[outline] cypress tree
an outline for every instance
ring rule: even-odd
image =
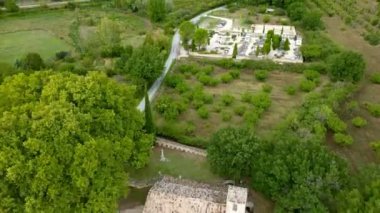
[[[150,103],[149,96],[147,90],[147,85],[145,88],[145,129],[147,133],[151,134],[155,132],[155,128],[154,126],[152,113]]]
[[[290,49],[290,44],[289,39],[286,39],[285,43],[284,44],[284,49],[285,51],[289,51]]]
[[[236,59],[238,53],[237,44],[235,43],[232,56],[233,59]]]

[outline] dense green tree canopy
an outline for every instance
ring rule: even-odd
[[[214,134],[208,147],[208,153],[207,157],[212,169],[217,173],[225,177],[232,178],[237,180],[241,178],[249,176],[251,170],[249,165],[254,156],[258,151],[258,138],[256,138],[254,134],[245,129],[226,128],[220,130]]]
[[[367,167],[360,170],[354,177],[350,187],[339,194],[338,199],[338,212],[380,212],[380,165],[372,165]]]
[[[157,45],[153,45],[148,44],[134,50],[132,55],[127,64],[126,68],[126,72],[130,74],[137,80],[145,80],[149,84],[153,83],[161,74],[164,67],[164,54]]]
[[[192,39],[195,32],[196,28],[194,24],[188,21],[185,21],[180,25],[179,30],[181,37],[182,42],[185,47],[186,48],[187,48],[188,42]]]
[[[5,80],[0,87],[0,162],[0,212],[116,212],[118,199],[126,192],[127,176],[124,166],[142,167],[147,163],[152,142],[152,137],[141,132],[144,124],[142,114],[137,111],[133,87],[121,85],[109,79],[103,74],[95,72],[90,73],[86,76],[79,76],[72,74],[41,71],[29,75],[19,74]]]
[[[200,28],[196,29],[196,30],[194,34],[193,40],[196,46],[198,46],[199,51],[203,45],[204,46],[207,45],[209,37],[208,31],[204,29]]]
[[[165,19],[167,11],[166,5],[166,1],[164,0],[148,0],[148,14],[152,21],[157,22],[162,21]]]
[[[337,55],[330,60],[330,75],[332,79],[336,81],[340,81],[357,82],[361,80],[364,74],[364,70],[366,66],[365,62],[362,55],[351,51],[346,51]]]

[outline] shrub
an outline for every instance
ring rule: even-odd
[[[320,80],[320,73],[314,70],[305,70],[304,73],[304,77],[308,80],[316,82],[318,84]]]
[[[189,136],[193,136],[196,128],[195,124],[191,122],[187,122],[185,126],[184,127],[185,134]]]
[[[243,105],[238,105],[240,106],[236,106],[234,109],[235,114],[239,116],[245,115],[244,114],[247,109],[247,107]]]
[[[233,69],[235,70],[231,70],[229,73],[232,77],[234,79],[238,79],[240,76],[240,70]]]
[[[285,92],[286,91],[288,95],[295,95],[296,91],[296,87],[292,85],[288,86],[285,88]]]
[[[256,70],[255,73],[255,78],[260,81],[265,81],[268,77],[269,74],[267,70]]]
[[[217,104],[213,106],[213,111],[217,113],[221,112],[221,111],[223,107],[221,104]]]
[[[356,101],[350,101],[348,104],[347,102],[346,109],[351,112],[358,110],[360,107],[359,108],[359,103]]]
[[[299,89],[304,92],[309,92],[315,89],[316,87],[316,83],[313,81],[308,80],[304,79],[300,82],[299,87]]]
[[[380,117],[380,104],[368,103],[365,104],[367,109],[372,116],[376,117]]]
[[[330,129],[336,133],[342,132],[346,131],[347,127],[347,125],[336,115],[332,115],[327,118],[327,125]]]
[[[363,118],[358,116],[354,118],[353,117],[352,121],[351,121],[354,126],[359,128],[363,127],[367,125],[367,121]]]
[[[18,65],[15,65],[19,68],[21,68],[25,70],[40,70],[45,67],[43,59],[41,57],[38,53],[28,53],[20,62]]]
[[[181,113],[185,111],[187,107],[185,103],[180,101],[174,101],[174,99],[168,96],[162,96],[157,102],[155,106],[156,111],[162,115],[166,120],[175,120]]]
[[[197,115],[198,114],[200,118],[205,119],[207,119],[209,116],[209,110],[204,106],[200,107],[197,111]]]
[[[270,96],[266,93],[264,92],[260,92],[252,97],[252,104],[256,107],[260,109],[265,110],[269,108],[270,107],[272,102],[271,101]]]
[[[248,92],[244,92],[241,96],[241,101],[247,103],[251,103],[252,101],[252,97],[253,97],[252,93]]]
[[[271,93],[271,92],[273,88],[271,85],[267,84],[263,84],[262,87],[263,92],[270,93]]]
[[[272,18],[268,15],[264,15],[263,20],[264,23],[269,23],[271,19]]]
[[[194,74],[198,72],[199,70],[199,68],[197,64],[180,64],[177,68],[178,71],[182,73],[190,73]]]
[[[232,113],[228,111],[223,111],[222,114],[222,120],[225,121],[230,121],[232,118]]]
[[[379,43],[380,45],[380,33],[370,33],[366,35],[365,34],[364,38],[367,42],[368,40],[368,43],[374,46],[378,45]]]
[[[372,75],[371,78],[371,82],[375,84],[380,84],[380,73],[376,73]]]
[[[221,76],[221,81],[224,83],[230,83],[233,79],[232,75],[230,73],[226,73]]]
[[[203,73],[199,75],[198,74],[197,78],[203,85],[208,86],[217,86],[219,84],[219,80],[217,79],[212,78],[212,77],[207,75]]]
[[[200,70],[200,72],[202,72],[208,75],[212,74],[214,70],[214,66],[210,65],[209,65],[202,67]]]
[[[226,106],[230,106],[235,100],[235,99],[232,95],[228,94],[223,94],[225,95],[222,95],[221,99],[223,104]]]
[[[57,60],[62,60],[71,55],[70,54],[70,53],[66,51],[60,51],[55,54]]]
[[[260,114],[256,111],[254,110],[250,110],[245,112],[243,117],[245,122],[249,125],[254,125],[258,122],[260,118]]]
[[[173,74],[171,75],[166,76],[165,81],[165,83],[168,87],[175,88],[180,84],[183,84],[183,80],[182,76],[177,75]]]
[[[374,150],[375,151],[380,154],[380,141],[373,141],[375,142],[371,142],[370,145]]]
[[[183,94],[189,92],[191,90],[189,86],[183,81],[183,82],[177,84],[175,88],[180,94]],[[192,98],[192,93],[190,93],[191,95]]]
[[[334,141],[339,144],[342,145],[350,145],[354,143],[353,138],[349,135],[344,134],[340,133],[336,133],[335,135],[334,133]]]

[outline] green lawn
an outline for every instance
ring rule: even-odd
[[[148,180],[159,176],[159,171],[164,175],[168,175],[176,177],[180,176],[183,178],[199,181],[213,183],[221,180],[220,178],[212,173],[211,172],[208,164],[206,158],[178,151],[168,149],[164,149],[164,156],[170,161],[166,162],[160,161],[161,153],[161,148],[154,148],[151,157],[150,162],[148,166],[142,169],[129,172],[132,179],[144,180]]]
[[[10,33],[6,33],[0,34],[0,62],[5,62],[13,64],[16,60],[20,58],[24,55],[29,52],[35,52],[40,54],[45,60],[54,57],[55,53],[61,51],[67,51],[71,49],[70,45],[51,34],[46,31],[40,30],[35,30],[31,31],[23,31]]]

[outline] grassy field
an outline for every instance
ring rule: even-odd
[[[34,30],[30,31],[22,31],[10,33],[4,33],[0,34],[0,62],[5,62],[13,64],[16,60],[21,58],[24,55],[30,52],[35,52],[40,54],[42,58],[46,60],[54,56],[55,53],[61,51],[67,51],[71,50],[71,46],[48,32],[43,30]]]
[[[123,44],[128,45],[139,46],[144,40],[145,34],[154,28],[148,20],[134,14],[124,13],[108,9],[94,8],[90,7],[81,9],[79,11],[59,10],[32,12],[28,12],[15,16],[11,16],[0,19],[0,54],[5,57],[0,59],[0,61],[5,61],[10,63],[14,62],[15,58],[19,58],[26,52],[38,52],[45,58],[52,57],[57,52],[61,50],[70,50],[69,46],[73,42],[69,36],[71,23],[77,18],[80,20],[81,37],[85,40],[97,31],[97,27],[102,17],[108,17],[112,19],[117,20],[120,25]]]
[[[211,172],[209,166],[206,160],[206,158],[182,152],[174,150],[167,149],[163,149],[165,158],[169,161],[165,162],[160,161],[161,155],[161,148],[156,147],[153,150],[150,161],[148,166],[142,169],[135,171],[131,171],[130,175],[132,179],[144,180],[148,180],[159,177],[159,172],[163,175],[168,175],[176,177],[180,176],[183,178],[199,181],[210,183],[219,182],[222,180]]]
[[[185,109],[174,122],[167,119],[156,110],[156,123],[162,131],[176,132],[174,134],[184,135],[191,137],[207,138],[219,129],[228,126],[246,126],[255,127],[256,131],[262,134],[267,133],[286,117],[288,113],[302,104],[303,97],[308,93],[299,91],[298,86],[303,79],[303,75],[301,74],[277,71],[270,72],[266,81],[260,81],[255,78],[255,70],[244,69],[240,71],[240,77],[227,83],[220,82],[216,85],[210,86],[206,85],[202,85],[196,76],[200,74],[185,75],[185,84],[189,86],[191,91],[202,87],[203,89],[194,93],[203,93],[211,99],[209,102],[199,107],[195,100],[188,102],[183,100],[187,93],[180,94],[177,89],[166,86],[162,87],[160,91],[159,97],[155,103],[156,109],[160,106],[160,99],[166,99],[170,96],[173,100],[180,101],[184,101],[186,105]],[[253,104],[249,101],[243,100],[243,95],[256,96],[263,93],[269,96],[271,103],[270,107],[260,114],[257,122],[252,120],[251,113],[257,111],[258,107]],[[210,77],[214,79],[222,79],[225,74],[231,71],[215,66]],[[184,64],[193,63],[197,63],[196,60],[189,59],[185,60],[183,59],[176,64],[171,75],[182,75],[178,69]],[[290,85],[296,90],[294,95],[289,95],[286,91]],[[199,112],[201,108],[207,110],[208,114],[207,118],[201,116]],[[229,104],[225,104],[226,95],[232,97],[233,101]],[[267,93],[263,92],[263,87],[270,87],[271,91]],[[323,76],[319,88],[327,81]],[[211,66],[206,64],[202,68]]]

